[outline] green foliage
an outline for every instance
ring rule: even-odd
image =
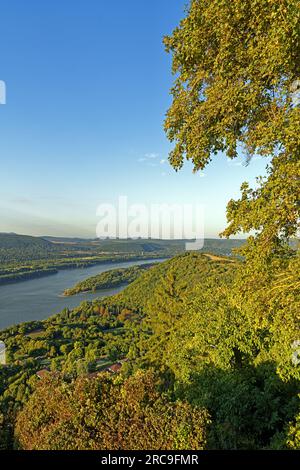
[[[58,376],[51,376],[41,381],[22,412],[18,416],[16,431],[19,446],[24,449],[79,450],[79,449],[102,450],[126,449],[131,450],[142,449],[202,449],[206,441],[206,429],[209,422],[208,414],[204,410],[180,401],[172,402],[164,395],[157,391],[156,377],[150,371],[146,373],[140,372],[124,381],[115,381],[107,373],[93,380],[79,379],[71,383],[66,383]]]
[[[166,128],[170,140],[175,141],[176,145],[170,159],[174,167],[178,168],[182,166],[184,156],[192,160],[196,169],[202,169],[210,160],[212,155],[219,151],[226,151],[230,158],[237,156],[237,147],[243,145],[250,156],[254,154],[273,155],[282,142],[291,156],[299,143],[297,127],[299,120],[299,109],[292,106],[290,88],[294,80],[298,78],[300,53],[299,24],[300,17],[298,0],[285,0],[278,2],[267,0],[192,0],[186,16],[170,37],[165,38],[166,49],[173,53],[173,72],[178,74],[172,91],[173,103],[167,115]]]
[[[16,415],[28,399],[32,389],[32,384],[36,379],[36,373],[42,369],[61,371],[68,378],[86,375],[94,371],[99,371],[112,364],[111,358],[116,361],[126,357],[131,341],[131,335],[124,330],[123,325],[117,318],[116,314],[105,310],[106,315],[101,315],[92,303],[86,302],[72,311],[67,310],[44,321],[28,323],[14,326],[0,333],[1,340],[6,343],[8,364],[0,367],[0,413],[4,416],[0,425],[0,438],[2,433],[5,437],[4,448],[12,447],[13,443],[12,433]]]
[[[10,365],[3,370],[0,406],[6,418],[1,431],[8,441],[6,447],[13,446],[12,430],[16,414],[23,408],[20,420],[29,441],[20,441],[27,448],[74,448],[105,448],[112,443],[111,436],[104,441],[102,424],[97,421],[93,426],[100,426],[101,436],[94,434],[94,440],[87,437],[70,440],[63,438],[64,433],[78,434],[80,404],[77,392],[66,395],[64,405],[67,415],[57,416],[51,425],[51,434],[57,429],[57,441],[50,443],[50,438],[40,432],[47,424],[43,417],[50,415],[50,409],[45,412],[34,401],[27,405],[38,370],[46,367],[57,374],[41,380],[42,387],[49,387],[52,394],[52,378],[59,380],[55,387],[73,391],[70,380],[86,380],[91,372],[100,371],[117,361],[127,358],[122,368],[122,376],[130,378],[137,371],[154,367],[161,380],[159,400],[163,400],[165,390],[172,399],[179,399],[193,408],[207,409],[212,421],[206,430],[208,448],[228,449],[295,448],[297,444],[297,415],[299,411],[297,368],[292,362],[292,350],[284,352],[278,340],[283,332],[290,334],[289,324],[273,324],[268,321],[258,328],[247,308],[248,300],[242,297],[240,304],[236,286],[243,262],[192,253],[187,253],[152,267],[141,275],[121,293],[113,297],[84,303],[72,311],[67,310],[47,320],[12,327],[1,334],[1,339],[6,342]],[[273,299],[281,303],[289,300],[287,293],[293,294],[298,273],[287,271],[285,275],[277,278]],[[103,408],[102,398],[88,387],[84,403],[85,414],[92,416],[95,411]],[[153,439],[160,443],[154,423],[148,430],[145,441],[117,441],[122,448],[144,448]],[[168,441],[167,448],[186,448],[185,427],[177,431],[174,439],[172,423],[172,441]],[[122,405],[122,428],[128,437],[127,424],[133,420],[129,395]],[[160,419],[154,412],[153,423],[162,421],[164,415],[160,408]],[[36,418],[33,424],[29,417],[35,408]],[[198,432],[193,430],[188,439],[194,439]],[[53,416],[54,402],[49,401],[49,405]],[[118,376],[118,386],[125,380]],[[144,426],[138,417],[138,426]],[[67,426],[66,419],[73,423]]]
[[[253,233],[239,252],[245,261],[238,266],[230,286],[218,281],[198,293],[190,306],[185,305],[169,342],[168,357],[163,360],[182,383],[190,383],[194,373],[202,374],[203,367],[213,366],[229,372],[235,376],[250,367],[255,372],[271,363],[277,375],[276,380],[283,384],[296,383],[293,397],[286,396],[287,406],[292,405],[286,416],[293,417],[296,392],[299,388],[300,370],[297,360],[293,360],[300,335],[299,247],[296,238],[299,233],[300,169],[300,142],[299,138],[300,108],[293,100],[292,91],[295,80],[299,79],[300,59],[300,13],[298,0],[285,0],[278,2],[267,0],[251,0],[221,1],[191,0],[187,15],[169,38],[165,38],[166,49],[173,54],[173,71],[177,76],[172,90],[173,102],[168,112],[165,124],[167,135],[176,145],[170,156],[171,165],[177,170],[181,168],[185,159],[192,160],[195,171],[203,169],[217,152],[225,152],[230,159],[243,154],[247,165],[253,156],[268,157],[267,176],[258,178],[256,188],[252,190],[246,182],[242,184],[240,199],[229,201],[227,208],[228,227],[222,234],[227,237],[241,233]],[[287,424],[276,420],[271,434],[261,430],[261,436],[251,427],[252,446],[298,446],[298,423],[296,417],[287,437]],[[226,440],[216,445],[225,447],[235,445]],[[265,416],[256,425],[263,430]],[[272,377],[271,373],[263,379],[267,385]],[[250,445],[249,439],[241,432],[241,438]],[[270,398],[272,405],[276,402],[276,394]],[[231,398],[225,392],[225,402]],[[240,417],[241,431],[244,425]]]
[[[12,234],[0,233],[0,263],[6,263],[16,261],[21,262],[30,259],[41,259],[55,256],[58,251],[58,247],[52,243],[41,238],[22,235]]]
[[[230,200],[227,209],[228,226],[224,233],[226,237],[242,232],[252,234],[240,251],[240,260],[225,259],[196,253],[180,255],[143,273],[122,292],[114,297],[85,303],[72,311],[67,310],[44,322],[13,327],[0,335],[8,346],[9,368],[0,369],[0,438],[12,446],[11,430],[18,411],[16,434],[20,446],[26,449],[203,449],[300,449],[299,411],[300,369],[299,362],[300,320],[300,259],[296,236],[299,232],[300,170],[300,107],[292,102],[291,88],[300,71],[300,12],[298,0],[191,0],[186,17],[170,37],[165,38],[166,47],[173,55],[173,71],[177,76],[172,92],[174,98],[165,123],[168,138],[176,144],[169,160],[175,169],[181,168],[185,158],[192,161],[195,171],[203,169],[215,153],[225,152],[230,159],[244,152],[246,163],[250,163],[252,156],[267,157],[269,162],[266,178],[258,178],[255,190],[243,182],[240,200]],[[183,242],[107,240],[98,242],[76,241],[73,253],[66,251],[57,261],[58,266],[78,261],[91,263],[106,259],[142,257],[147,249],[154,257],[175,254],[182,250]],[[114,379],[106,373],[94,380],[88,379],[89,373],[126,357],[121,374]],[[55,373],[42,380],[32,395],[35,372],[45,364]],[[212,242],[220,250],[231,250],[234,241]],[[152,372],[153,367],[160,380],[159,388]],[[124,272],[118,272],[117,279],[124,278]],[[95,278],[87,284],[97,285]]]
[[[290,423],[290,426],[288,432],[288,436],[286,444],[287,444],[287,448],[294,450],[299,450],[300,448],[300,415],[299,413],[296,417],[295,421],[292,423]]]
[[[236,263],[231,263],[228,259],[213,261],[207,256],[196,253],[189,253],[176,257],[160,266],[162,273],[152,270],[153,275],[156,275],[159,282],[153,285],[149,298],[144,297],[144,310],[145,315],[141,327],[144,333],[141,337],[140,346],[141,350],[147,350],[146,363],[154,364],[158,367],[162,366],[165,359],[164,367],[168,367],[177,355],[171,349],[175,343],[180,350],[184,341],[179,340],[176,344],[175,335],[185,337],[190,334],[190,329],[186,327],[179,331],[180,321],[183,325],[190,320],[189,310],[197,295],[198,290],[204,291],[205,286],[214,279],[219,279],[220,274],[228,275],[236,269]],[[133,291],[139,288],[140,279],[121,294],[134,296]],[[179,367],[178,372],[183,369]]]
[[[169,161],[176,169],[181,168],[185,157],[192,160],[195,170],[203,169],[214,154],[224,150],[231,159],[244,152],[249,162],[253,155],[271,158],[266,179],[258,178],[257,189],[250,189],[248,183],[243,183],[241,197],[238,201],[231,200],[228,205],[227,214],[229,225],[224,232],[225,237],[241,232],[248,233],[253,229],[257,235],[249,239],[247,246],[243,251],[247,261],[252,262],[252,268],[269,261],[276,254],[281,257],[284,250],[288,251],[287,240],[296,235],[299,229],[300,171],[299,153],[300,149],[299,131],[300,119],[300,107],[293,104],[291,88],[294,81],[299,78],[300,60],[300,13],[298,0],[284,0],[278,3],[267,0],[212,0],[192,0],[186,17],[170,37],[165,38],[166,48],[173,53],[173,71],[178,74],[173,90],[173,102],[166,120],[166,129],[169,139],[177,143]]]
[[[293,305],[288,308],[289,298],[287,291],[292,294],[298,286],[290,281],[299,275],[294,271],[278,278],[274,287],[286,286],[284,290],[276,289],[275,297],[278,317],[275,324],[268,317],[261,326],[256,324],[257,319],[246,307],[252,303],[236,290],[244,263],[236,263],[212,261],[200,254],[188,254],[168,261],[151,271],[151,275],[159,277],[160,283],[151,282],[151,295],[143,304],[142,322],[136,329],[135,340],[131,345],[128,355],[131,366],[127,373],[137,368],[153,366],[160,371],[168,387],[174,390],[176,395],[189,401],[207,408],[212,418],[208,443],[209,448],[232,449],[286,448],[290,432],[297,434],[293,427],[289,432],[289,427],[299,409],[298,392],[300,388],[299,368],[292,360],[291,340],[294,334],[291,326],[295,319],[295,309]],[[142,293],[145,286],[141,277],[120,295],[138,298],[138,289]],[[284,313],[287,322],[281,320]]]
[[[81,292],[86,292],[91,291],[96,292],[97,290],[118,287],[125,284],[129,284],[139,277],[139,276],[145,269],[149,269],[154,264],[146,263],[148,264],[139,265],[126,268],[113,269],[109,271],[106,271],[95,276],[88,278],[81,282],[80,282],[73,287],[65,291],[64,295],[68,296],[77,294]]]

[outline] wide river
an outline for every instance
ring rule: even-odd
[[[99,290],[95,293],[83,293],[69,297],[62,296],[64,290],[89,277],[115,268],[126,267],[143,264],[151,262],[160,262],[164,259],[157,259],[114,263],[110,262],[86,268],[81,268],[62,270],[55,274],[40,278],[28,280],[21,282],[0,286],[0,330],[21,322],[25,322],[35,320],[43,320],[67,307],[72,308],[76,306],[81,302],[85,300],[91,300],[97,297],[102,297],[116,294],[125,287]]]

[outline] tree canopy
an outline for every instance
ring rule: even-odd
[[[206,442],[206,428],[209,422],[208,414],[204,409],[192,407],[187,403],[179,401],[171,402],[157,390],[157,380],[151,370],[145,373],[141,371],[123,382],[114,380],[107,373],[93,380],[81,378],[71,384],[63,381],[59,376],[53,376],[43,379],[30,399],[24,411],[19,414],[16,429],[17,438],[24,449],[97,450],[109,450],[126,449],[130,450],[155,449],[202,449]]]
[[[195,171],[204,168],[214,155],[221,151],[226,153],[229,158],[236,158],[239,153],[245,155],[245,160],[249,162],[252,156],[269,157],[268,178],[258,180],[258,188],[251,190],[246,182],[242,185],[242,197],[237,201],[229,201],[227,214],[229,225],[223,234],[227,236],[243,231],[247,233],[255,229],[259,234],[258,240],[263,248],[260,252],[268,254],[276,248],[278,239],[294,236],[299,228],[300,188],[299,184],[300,168],[299,156],[300,152],[300,108],[294,98],[296,85],[300,72],[300,5],[298,0],[192,0],[186,16],[172,34],[164,39],[167,50],[173,54],[173,72],[177,75],[172,90],[173,102],[167,114],[165,126],[168,137],[176,145],[170,155],[170,161],[175,169],[181,169],[185,158],[192,161]]]
[[[165,124],[168,137],[176,144],[169,161],[177,171],[186,160],[192,160],[195,171],[200,170],[219,152],[225,152],[230,159],[244,154],[245,162],[250,164],[253,156],[268,159],[267,177],[259,177],[255,189],[243,182],[240,199],[228,202],[226,237],[241,232],[252,233],[237,259],[220,257],[192,252],[179,255],[142,273],[123,291],[115,296],[84,303],[71,311],[67,310],[46,320],[13,327],[0,334],[7,347],[8,367],[0,369],[0,440],[29,449],[300,449],[300,255],[298,247],[300,192],[300,105],[294,94],[300,68],[300,0],[191,0],[186,17],[170,37],[165,38],[166,47],[173,55],[173,70],[176,75],[172,103]],[[124,279],[122,272],[101,275],[100,282]],[[42,366],[51,369],[40,381],[35,376]],[[120,367],[118,375],[106,367],[116,361]],[[99,278],[86,281],[90,284],[98,283]]]

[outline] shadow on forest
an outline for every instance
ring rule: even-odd
[[[201,372],[192,376],[189,385],[180,385],[177,391],[178,396],[188,401],[192,404],[207,408],[210,413],[212,420],[209,432],[208,448],[213,449],[270,449],[284,448],[285,437],[288,424],[299,410],[299,383],[295,381],[283,382],[276,373],[275,363],[267,362],[255,367],[249,365],[239,369],[229,370],[224,370],[211,366],[205,367]]]

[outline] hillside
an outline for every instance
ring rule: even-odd
[[[92,239],[88,240],[72,238],[46,237],[45,239],[57,244],[62,244],[80,247],[83,249],[97,250],[110,253],[140,253],[163,252],[166,254],[172,254],[174,255],[185,251],[185,240],[140,239],[104,239]],[[246,241],[236,239],[232,240],[222,239],[211,239],[207,238],[204,243],[203,252],[212,252],[216,254],[231,256],[233,248],[238,248]]]
[[[156,294],[167,279],[172,278],[177,290],[183,290],[185,296],[191,297],[194,291],[199,285],[212,276],[225,274],[233,270],[235,263],[231,263],[229,259],[224,258],[223,260],[218,259],[217,261],[211,260],[207,255],[196,252],[180,254],[179,255],[165,262],[152,267],[140,276],[123,291],[119,294],[113,297],[113,302],[119,302],[127,306],[131,306],[132,308],[145,309],[150,301]]]
[[[116,413],[115,419],[120,420],[118,406],[124,407],[134,395],[130,392],[128,399],[116,406],[121,401],[119,386],[124,383],[124,394],[129,386],[154,395],[155,399],[149,403],[150,408],[161,399],[168,408],[178,404],[182,421],[198,414],[206,417],[199,429],[188,432],[189,439],[199,437],[196,445],[211,449],[264,449],[285,448],[292,422],[299,407],[299,380],[291,377],[286,381],[281,376],[294,373],[292,361],[286,360],[290,353],[277,349],[276,338],[278,334],[285,334],[285,324],[270,324],[260,330],[235,297],[236,284],[243,262],[197,253],[186,253],[149,268],[118,295],[83,303],[73,310],[66,310],[46,320],[17,325],[0,332],[0,339],[6,343],[8,365],[0,370],[0,438],[5,446],[11,446],[13,437],[7,430],[16,426],[16,437],[26,449],[51,449],[53,432],[57,449],[70,449],[109,445],[95,437],[100,428],[110,443],[115,441],[107,422],[96,410],[103,406],[103,399],[95,399],[95,391],[101,389],[104,397],[116,396],[110,413]],[[78,427],[78,408],[87,418],[93,413],[100,417],[82,432]],[[72,404],[66,417],[56,411],[60,408],[62,390],[72,396]],[[128,449],[135,445],[129,436],[126,420],[124,434]],[[67,440],[63,430],[71,424],[73,438]],[[147,447],[156,434],[153,428],[143,446]],[[109,374],[122,374],[116,383]],[[136,416],[137,404],[133,404],[132,419]],[[37,371],[47,378],[40,380],[36,378]],[[161,394],[161,389],[167,389],[167,395]],[[86,440],[77,438],[86,434]],[[191,445],[184,441],[183,447]]]
[[[55,246],[50,242],[42,238],[25,235],[14,234],[0,233],[0,249],[17,249],[15,250],[29,249],[27,248],[47,251],[55,250]]]
[[[118,241],[110,242],[104,245],[99,241],[89,240],[63,239],[60,241],[57,239],[51,241],[38,237],[34,237],[22,235],[1,233],[0,236],[0,285],[32,279],[32,278],[54,274],[61,269],[68,269],[80,267],[86,267],[109,262],[116,262],[129,261],[143,259],[153,259],[166,257],[170,257],[180,251],[177,245],[173,248],[166,244],[147,242],[140,243],[129,240],[118,243]]]
[[[24,235],[0,233],[0,263],[19,262],[28,260],[45,259],[55,256],[59,250],[53,243],[41,238]]]
[[[43,238],[24,235],[0,233],[0,262],[5,263],[32,260],[45,259],[60,256],[86,256],[110,254],[112,255],[121,254],[151,254],[156,253],[165,256],[174,255],[185,251],[185,240],[179,240],[130,239],[124,240],[119,239],[95,240],[71,239],[67,238],[47,237]],[[240,247],[246,240],[206,239],[203,246],[202,252],[211,252],[217,255],[231,256],[233,249]]]
[[[110,261],[126,261],[144,259],[169,258],[185,251],[185,240],[175,240],[129,239],[125,240],[113,239],[101,240],[95,239],[91,240],[50,237],[45,238],[14,234],[0,233],[0,285],[28,280],[34,278],[54,274],[60,269],[65,269],[90,266]],[[234,249],[239,247],[243,244],[244,240],[207,239],[201,252],[211,253],[217,256],[231,256]]]

